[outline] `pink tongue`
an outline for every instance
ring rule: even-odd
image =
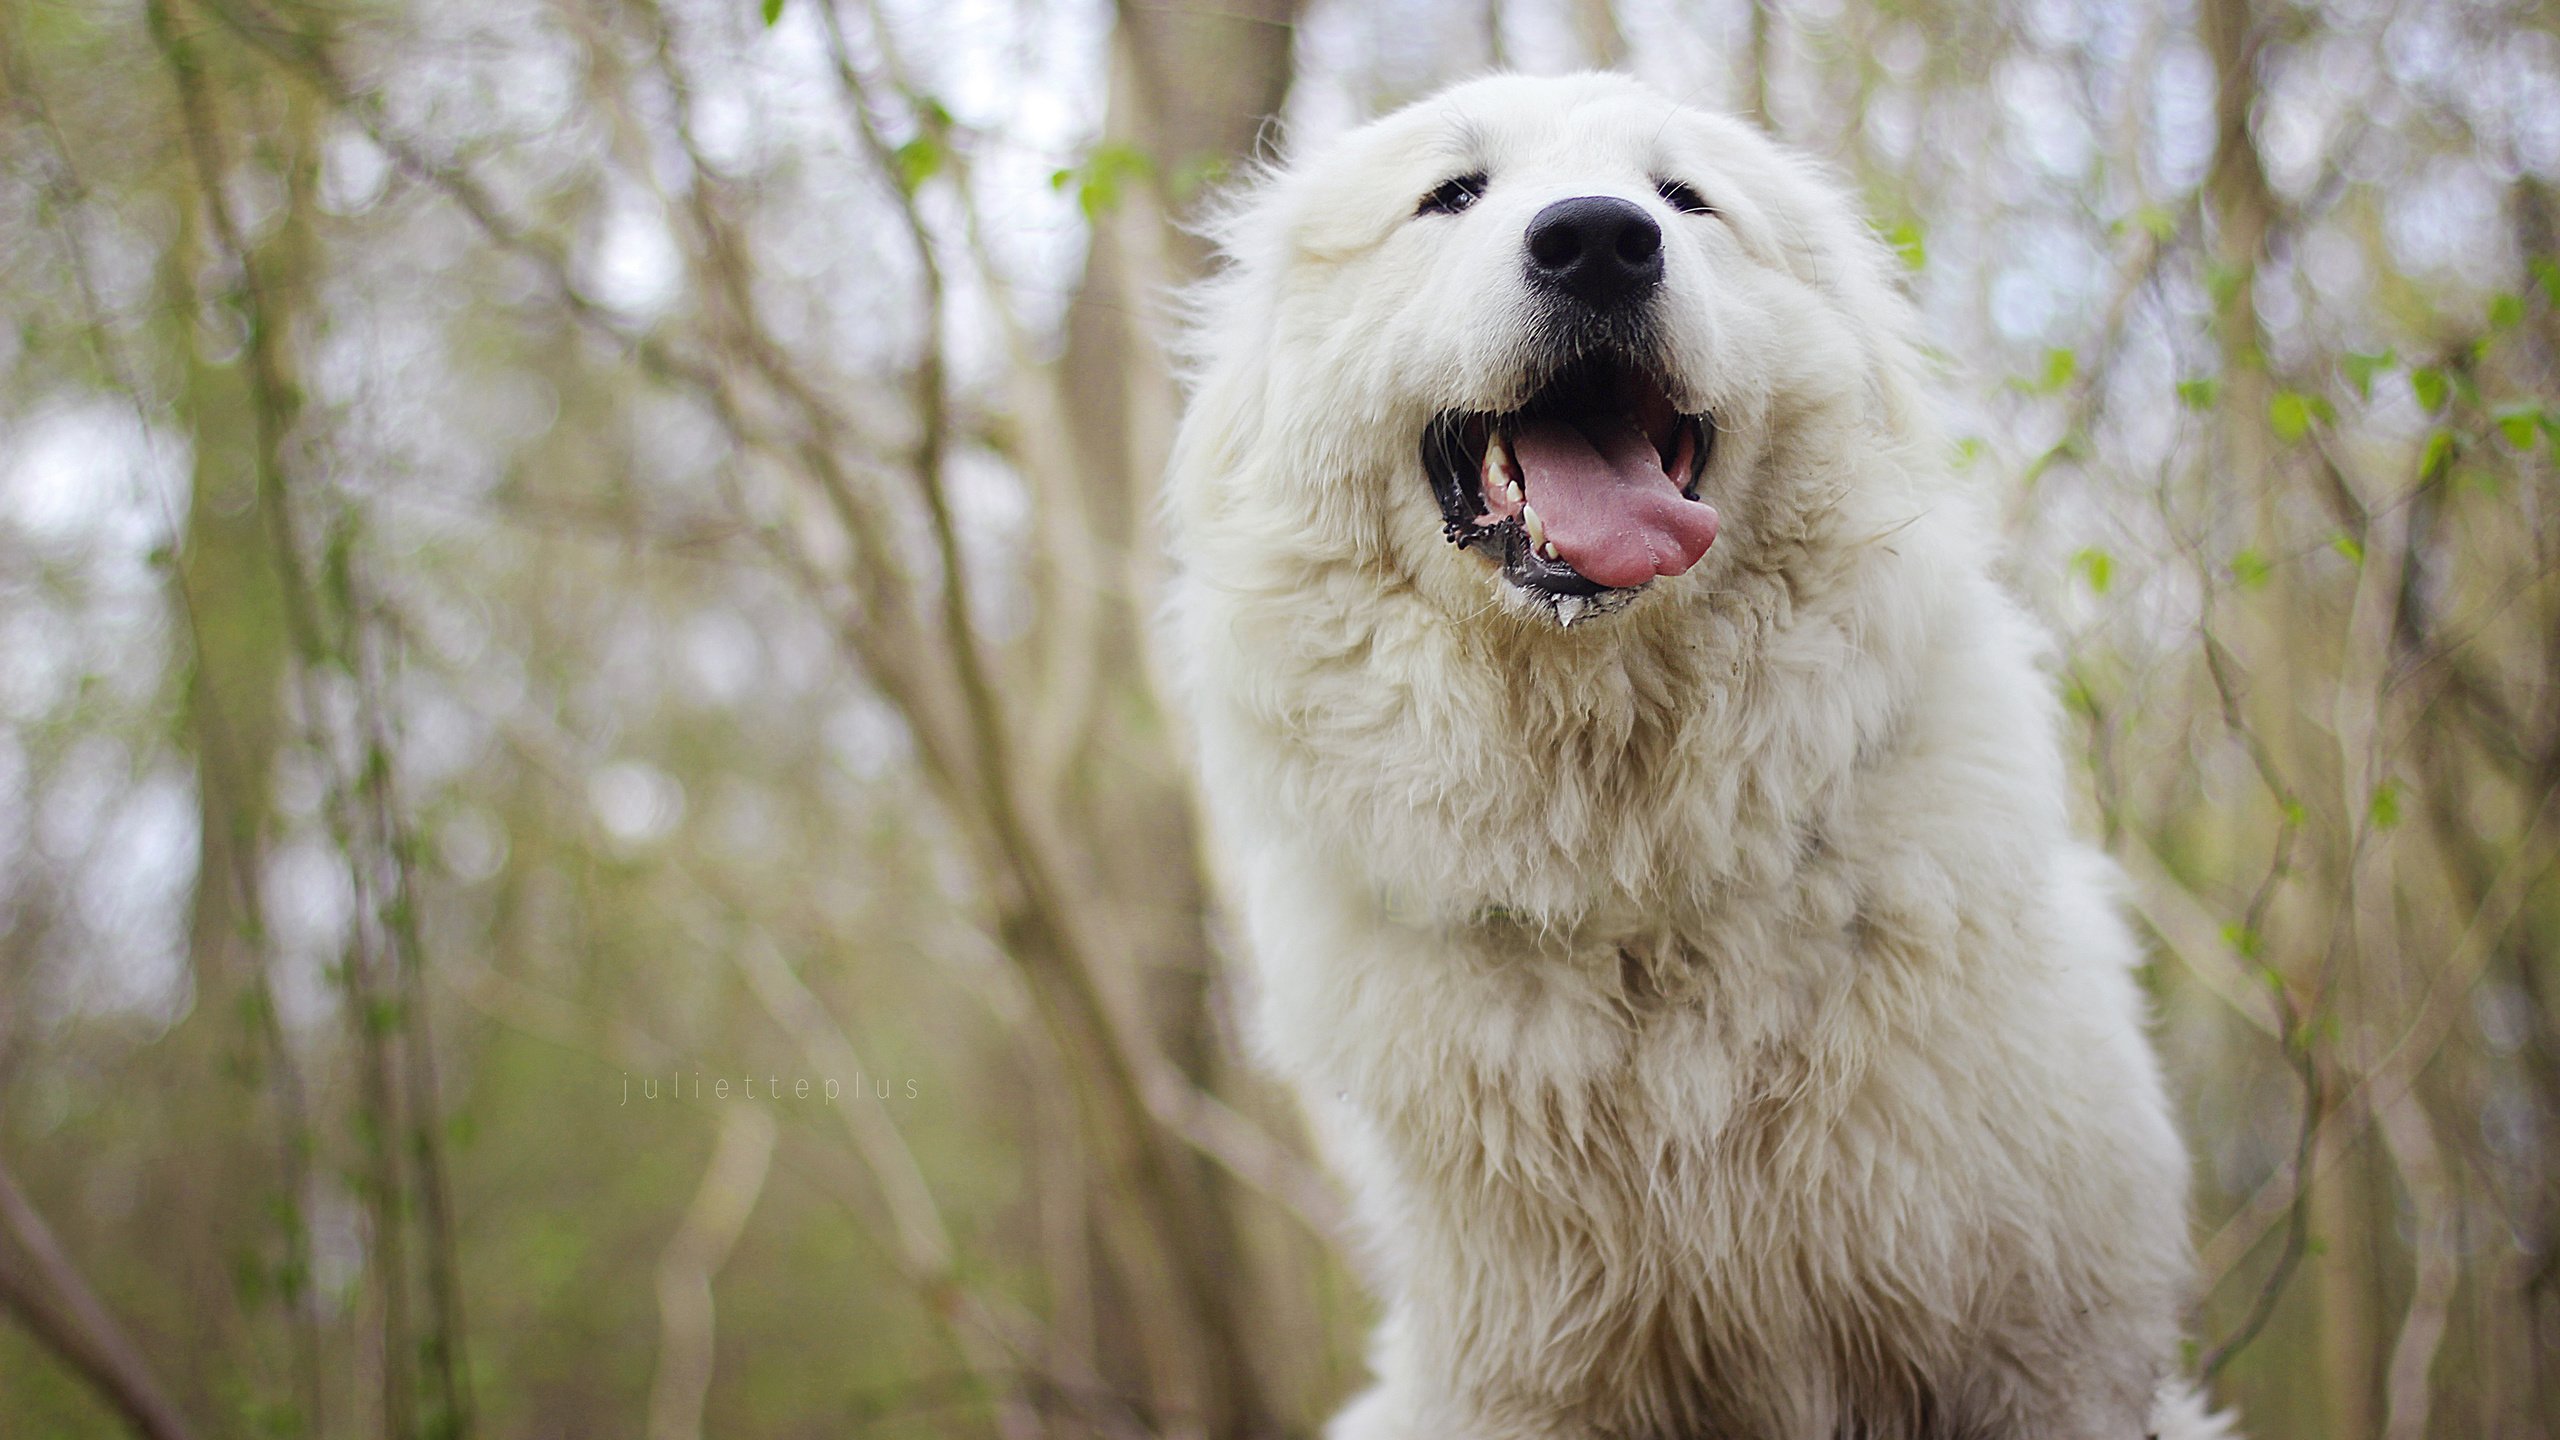
[[[1588,579],[1609,587],[1633,587],[1657,576],[1679,575],[1696,564],[1716,539],[1719,518],[1710,505],[1685,498],[1664,471],[1658,451],[1630,418],[1614,417],[1592,423],[1586,430],[1553,418],[1522,423],[1513,442],[1528,498],[1559,557]]]

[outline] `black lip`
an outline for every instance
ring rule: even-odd
[[[1559,597],[1597,595],[1613,588],[1590,579],[1565,562],[1546,559],[1530,546],[1524,525],[1513,519],[1496,528],[1505,532],[1502,573],[1511,583]]]
[[[1577,369],[1543,385],[1520,410],[1502,412],[1446,411],[1425,426],[1420,443],[1422,465],[1442,514],[1444,538],[1461,549],[1496,545],[1504,579],[1550,598],[1588,597],[1627,587],[1609,587],[1587,577],[1564,561],[1546,559],[1530,546],[1524,524],[1515,516],[1487,526],[1477,522],[1490,512],[1481,490],[1481,464],[1485,440],[1495,426],[1513,427],[1520,417],[1571,408],[1592,387],[1591,375]],[[1718,430],[1709,413],[1681,414],[1680,423],[1698,427],[1693,464],[1682,493],[1695,500]]]

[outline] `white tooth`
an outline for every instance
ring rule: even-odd
[[[1523,489],[1518,480],[1514,479],[1507,484],[1506,491],[1507,498],[1511,503],[1518,504],[1526,503]]]
[[[1552,556],[1552,548],[1548,545],[1543,522],[1533,507],[1523,504],[1521,515],[1532,547]]]
[[[1511,464],[1506,445],[1498,428],[1491,433],[1487,446],[1484,471],[1489,488],[1514,488],[1515,484],[1511,477]]]
[[[1586,602],[1579,597],[1568,597],[1558,599],[1556,612],[1562,627],[1569,628],[1581,614]]]
[[[1540,553],[1550,561],[1560,560],[1560,553],[1555,545],[1551,543],[1545,543],[1540,548]]]

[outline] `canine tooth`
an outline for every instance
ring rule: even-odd
[[[1488,439],[1484,464],[1486,476],[1496,484],[1508,487],[1514,484],[1511,478],[1511,460],[1501,432],[1498,428],[1492,431]]]
[[[1519,481],[1515,479],[1509,481],[1506,486],[1506,496],[1511,503],[1518,504],[1525,503],[1524,491]]]
[[[1550,542],[1541,546],[1541,554],[1550,561],[1560,560],[1560,553],[1555,545]]]
[[[1532,546],[1552,558],[1552,547],[1548,544],[1544,525],[1534,507],[1524,504],[1521,513],[1522,519]]]

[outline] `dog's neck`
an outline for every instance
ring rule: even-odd
[[[1244,606],[1240,624],[1286,627],[1287,645],[1244,644],[1245,653],[1280,657],[1237,693],[1277,772],[1272,802],[1375,879],[1398,907],[1458,922],[1479,914],[1551,929],[1604,923],[1608,912],[1704,906],[1718,890],[1774,886],[1792,873],[1823,808],[1876,738],[1842,720],[1812,726],[1770,707],[1771,687],[1782,679],[1790,694],[1889,690],[1898,683],[1896,657],[1859,648],[1855,593],[1797,572],[1727,565],[1715,587],[1659,596],[1571,633],[1505,615],[1453,621],[1410,592],[1365,604]],[[1482,870],[1461,875],[1449,867],[1460,855]]]

